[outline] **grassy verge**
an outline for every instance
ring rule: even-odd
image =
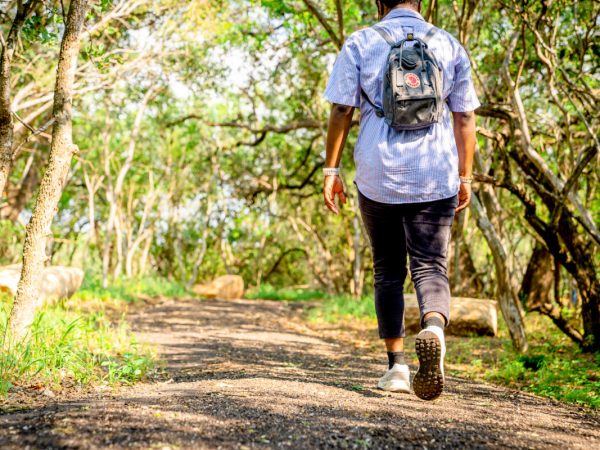
[[[117,280],[107,289],[102,289],[98,277],[88,276],[82,288],[72,299],[45,308],[37,314],[36,319],[30,330],[30,338],[23,342],[13,343],[3,342],[12,300],[9,296],[0,294],[0,348],[4,348],[0,355],[0,399],[12,390],[20,388],[39,390],[48,389],[52,391],[101,385],[130,384],[147,378],[157,367],[158,359],[153,350],[137,341],[123,317],[128,304],[135,303],[138,296],[184,296],[188,294],[186,290],[175,283],[151,277],[128,280]]]
[[[584,353],[553,325],[547,317],[531,314],[525,318],[530,348],[526,354],[519,354],[513,350],[507,328],[500,318],[499,334],[496,338],[482,337],[462,337],[448,336],[446,367],[450,375],[491,382],[562,401],[600,408],[600,354]],[[381,345],[376,334],[376,318],[372,297],[366,297],[359,300],[348,297],[340,296],[327,298],[306,312],[307,321],[317,324],[325,324],[341,329],[351,329],[360,341],[362,347],[367,347],[375,351],[381,351]],[[412,356],[413,338],[407,338],[408,356]]]
[[[156,296],[177,297],[183,297],[191,294],[184,286],[163,278],[149,276],[139,277],[132,279],[121,278],[115,280],[106,288],[102,288],[102,281],[100,275],[93,273],[88,273],[80,290],[75,294],[74,299],[81,302],[92,301],[99,301],[112,302],[116,301],[130,303],[135,303],[140,295],[152,297]]]
[[[553,325],[549,318],[535,314],[529,314],[525,319],[530,348],[526,354],[520,354],[514,351],[505,325],[501,321],[499,336],[493,339],[480,337],[457,339],[452,339],[449,347],[451,374],[489,381],[536,394],[567,402],[590,406],[600,410],[600,353],[592,354],[584,353]]]
[[[319,291],[299,288],[295,289],[290,288],[286,289],[278,289],[268,284],[263,284],[257,289],[250,289],[245,293],[244,297],[248,299],[282,300],[291,301],[297,301],[321,299],[328,298],[327,294]]]

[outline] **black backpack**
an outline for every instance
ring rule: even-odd
[[[366,100],[375,110],[376,115],[383,118],[390,127],[397,130],[416,130],[426,128],[439,121],[443,112],[443,98],[442,69],[427,44],[437,31],[437,27],[432,27],[423,39],[416,38],[412,32],[407,33],[406,38],[395,42],[383,28],[376,25],[372,27],[391,47],[383,80],[383,108],[379,108],[373,104],[364,91],[362,93]],[[414,42],[414,46],[404,47],[405,42]]]

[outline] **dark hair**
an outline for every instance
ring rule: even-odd
[[[420,0],[380,0],[385,6],[389,8],[393,8],[401,4],[411,4],[415,6],[419,6]]]

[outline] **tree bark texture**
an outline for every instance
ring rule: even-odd
[[[471,208],[474,213],[478,226],[485,238],[492,253],[496,271],[498,290],[498,295],[501,311],[506,322],[515,348],[523,352],[527,350],[528,346],[522,317],[522,313],[518,299],[516,294],[512,288],[510,273],[506,264],[507,260],[507,254],[503,244],[489,220],[482,205],[476,195],[472,195]]]
[[[41,185],[31,219],[27,227],[23,251],[23,266],[10,318],[10,325],[13,338],[18,339],[24,337],[29,326],[33,321],[36,310],[40,304],[39,285],[44,264],[47,258],[45,250],[48,236],[51,236],[51,225],[56,212],[73,155],[78,150],[72,140],[72,94],[79,50],[79,40],[89,4],[88,0],[72,0],[70,6],[60,49],[55,88],[53,112],[54,121],[49,161]]]
[[[519,296],[529,312],[538,312],[549,317],[559,329],[579,345],[583,345],[583,337],[580,331],[562,314],[562,309],[570,307],[561,301],[558,277],[560,265],[556,264],[552,255],[544,245],[538,242],[535,247],[524,275]],[[551,299],[554,284],[554,303]]]
[[[541,243],[536,243],[521,284],[521,289],[519,295],[523,304],[527,311],[533,311],[537,310],[546,303],[550,303],[550,297],[555,276],[553,269],[553,259],[551,253]]]
[[[13,159],[13,134],[14,134],[12,113],[11,108],[11,73],[12,61],[19,34],[28,16],[37,0],[31,0],[24,4],[20,1],[18,2],[17,11],[6,40],[2,45],[2,49],[0,55],[0,198],[2,198]]]

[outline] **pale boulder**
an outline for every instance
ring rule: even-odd
[[[196,285],[192,288],[193,292],[203,297],[209,298],[230,299],[239,299],[243,297],[244,291],[244,282],[242,277],[238,275],[224,275],[215,279],[209,283]]]
[[[84,272],[80,268],[57,266],[50,266],[43,269],[42,277],[39,291],[42,302],[66,298],[70,298],[81,286],[84,278]],[[21,273],[21,265],[12,265],[10,266],[0,267],[0,291],[7,292],[14,296],[16,292]]]
[[[457,335],[469,335],[473,334],[483,336],[497,336],[498,326],[497,301],[492,300],[460,297],[452,297],[450,311],[450,323],[446,331],[448,334]],[[419,310],[416,295],[412,294],[405,294],[405,325],[406,329],[414,332],[420,329],[420,321]]]

